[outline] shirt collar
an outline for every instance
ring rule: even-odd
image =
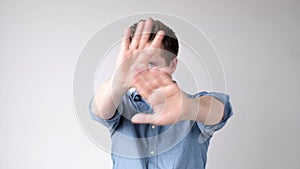
[[[129,91],[130,95],[133,99],[135,101],[140,101],[142,98],[140,94],[138,94],[137,90],[134,88],[130,88]]]

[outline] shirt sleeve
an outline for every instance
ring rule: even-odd
[[[224,113],[223,117],[219,123],[214,125],[206,125],[198,121],[196,122],[201,132],[200,136],[199,137],[199,142],[202,143],[213,136],[214,132],[215,132],[220,129],[226,124],[227,120],[233,115],[232,108],[229,98],[230,99],[229,95],[224,93],[218,92],[201,92],[193,96],[193,98],[204,96],[212,96],[220,101],[224,104]]]
[[[116,111],[113,117],[109,119],[103,119],[95,115],[94,111],[93,113],[94,99],[94,94],[89,104],[89,110],[90,116],[93,120],[98,122],[107,127],[110,131],[110,132],[114,131],[118,124],[120,120],[122,111],[123,109],[123,102],[121,102]]]

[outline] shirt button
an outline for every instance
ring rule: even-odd
[[[152,149],[150,152],[151,155],[154,155],[154,151]]]
[[[151,128],[154,129],[157,127],[154,125],[152,125]]]

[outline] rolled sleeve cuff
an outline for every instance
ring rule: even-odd
[[[199,142],[205,142],[205,141],[213,136],[214,132],[224,127],[228,119],[232,116],[233,112],[232,113],[232,108],[231,104],[229,100],[230,98],[228,94],[226,94],[219,92],[201,92],[194,97],[200,97],[205,95],[208,96],[212,96],[220,101],[224,104],[224,113],[223,117],[219,123],[214,125],[206,125],[200,122],[196,122],[201,132],[199,139]]]
[[[93,112],[93,108],[94,96],[93,96],[89,104],[89,111],[91,119],[100,123],[108,128],[109,128],[110,132],[111,130],[112,132],[117,125],[121,117],[121,114],[118,112],[122,112],[123,107],[122,104],[120,104],[113,117],[109,119],[103,119],[99,117]]]

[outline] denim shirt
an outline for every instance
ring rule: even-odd
[[[140,112],[147,113],[154,113],[151,107],[136,91],[130,92],[128,91],[123,97],[121,103],[116,111],[115,115],[111,119],[105,120],[98,117],[92,112],[92,105],[93,99],[91,100],[89,110],[92,119],[97,121],[106,126],[110,131],[112,143],[111,153],[113,164],[113,169],[197,169],[205,169],[207,158],[207,152],[210,140],[216,130],[221,129],[232,115],[232,108],[229,99],[229,95],[219,92],[209,92],[203,91],[193,95],[188,95],[188,97],[193,98],[209,95],[214,97],[219,100],[224,104],[224,115],[221,121],[215,125],[204,125],[203,123],[196,121],[182,121],[172,125],[160,126],[149,124],[133,124],[130,120],[133,115]]]

